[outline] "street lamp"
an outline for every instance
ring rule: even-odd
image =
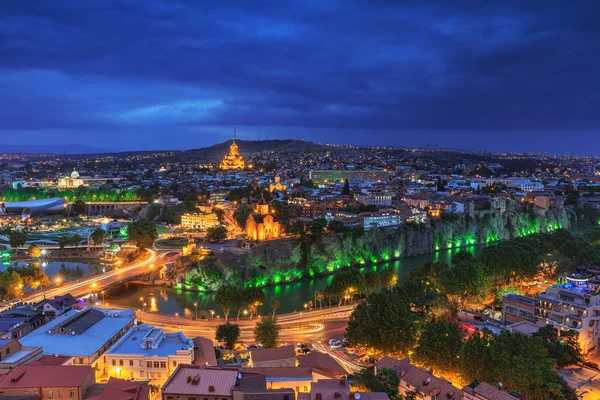
[[[308,305],[306,302],[304,305],[305,312],[307,309]]]
[[[247,309],[246,311],[245,309],[243,313],[245,317],[246,317],[248,313]]]
[[[55,281],[58,287],[59,284],[60,286],[61,280],[58,276],[55,280]]]
[[[103,302],[102,302],[104,306],[105,302],[105,291],[104,290],[101,292],[103,297]]]
[[[175,313],[175,315],[177,319],[177,327],[179,330],[179,313]]]
[[[215,311],[214,310],[210,310],[211,315],[211,319],[214,319],[214,315]]]
[[[195,309],[195,315],[196,321],[198,317],[197,318],[198,307],[197,309],[198,305],[197,303],[194,303]]]

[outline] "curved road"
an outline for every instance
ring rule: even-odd
[[[313,349],[319,351],[330,354],[342,366],[350,373],[360,371],[363,366],[349,358],[345,351],[331,349],[327,343],[330,338],[341,338],[344,334],[349,317],[355,305],[346,305],[338,307],[319,309],[306,312],[286,314],[277,316],[278,323],[281,327],[280,336],[280,342],[292,345],[299,343],[310,343]],[[163,328],[167,331],[182,331],[187,337],[201,336],[214,339],[216,327],[224,322],[224,319],[200,320],[196,321],[186,318],[168,314],[145,312],[138,310],[137,314],[140,321]],[[240,340],[245,343],[250,344],[255,342],[253,332],[259,318],[250,319],[244,318],[240,319],[230,318],[230,322],[239,325],[241,331]]]
[[[89,277],[78,281],[66,282],[60,286],[56,286],[41,292],[27,294],[21,298],[22,302],[36,302],[40,301],[45,297],[52,297],[69,293],[76,297],[86,295],[94,291],[101,291],[103,288],[149,271],[151,266],[157,268],[174,260],[176,256],[164,257],[168,254],[173,252],[171,251],[157,255],[157,251],[148,248],[150,256],[147,260],[130,265],[111,270],[103,274]],[[11,302],[5,302],[2,306],[8,305]]]

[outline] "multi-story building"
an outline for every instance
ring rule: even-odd
[[[176,369],[179,364],[191,364],[194,359],[194,345],[192,340],[185,337],[182,332],[166,333],[162,329],[143,324],[132,327],[106,354],[106,360],[109,375],[118,378],[141,380],[165,380]]]
[[[503,307],[503,317],[507,324],[527,322],[539,327],[551,324],[560,332],[570,330],[577,332],[579,336],[579,341],[583,352],[587,353],[597,348],[600,341],[600,271],[588,267],[587,269],[561,276],[556,284],[549,286],[535,298],[520,296],[511,293],[504,296]]]
[[[209,228],[214,227],[219,225],[219,221],[217,215],[214,213],[187,213],[181,215],[181,227],[188,229],[197,229],[204,230]]]
[[[84,185],[84,180],[80,178],[80,176],[78,172],[74,170],[71,174],[70,176],[64,177],[60,177],[58,180],[58,188],[63,189],[70,189],[77,188]]]
[[[357,201],[367,206],[372,205],[380,207],[388,207],[392,205],[393,193],[389,191],[385,190],[376,189],[372,190],[363,189],[360,193],[355,196]]]
[[[286,367],[294,367],[297,365],[296,354],[295,350],[293,346],[283,346],[283,347],[264,349],[254,349],[250,351],[249,365],[254,368],[265,367],[277,367],[281,368]]]
[[[163,400],[242,400],[246,399],[277,400],[293,400],[296,399],[294,389],[267,389],[265,377],[257,373],[247,372],[235,367],[209,367],[197,365],[187,365],[181,364],[177,368],[163,385],[161,391]]]
[[[8,373],[17,366],[21,366],[28,365],[35,361],[40,360],[43,356],[41,347],[29,346],[22,346],[20,342],[17,339],[11,340],[4,339],[0,341],[0,375]]]
[[[400,220],[399,215],[392,212],[381,211],[379,212],[365,212],[360,214],[363,220],[363,228],[367,230],[386,227],[395,227],[400,224]]]
[[[392,173],[390,171],[382,170],[309,170],[309,178],[317,185],[321,186],[329,184],[342,183],[346,180],[361,179],[372,182],[377,182],[388,181]]]
[[[23,346],[39,346],[43,348],[43,355],[71,356],[75,365],[91,365],[97,372],[98,376],[107,376],[107,370],[104,353],[124,335],[136,323],[136,315],[134,310],[123,310],[97,309],[89,307],[80,311],[69,311],[46,324],[42,329],[38,329],[20,339]]]
[[[61,365],[43,366],[31,366],[19,366],[15,368],[0,381],[0,396],[20,396],[33,395],[43,400],[50,399],[58,399],[83,400],[89,387],[95,383],[95,370],[89,366],[65,366]]]

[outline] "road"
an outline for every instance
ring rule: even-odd
[[[58,295],[64,295],[69,293],[76,297],[83,296],[89,294],[93,291],[100,291],[105,287],[139,275],[150,270],[150,265],[154,268],[158,268],[162,265],[174,261],[175,257],[172,252],[159,253],[153,249],[148,249],[150,256],[147,260],[130,265],[114,269],[102,274],[89,277],[79,280],[65,283],[59,286],[55,286],[44,291],[28,294],[22,297],[22,302],[36,302],[40,301],[45,297],[51,298]]]
[[[294,345],[298,343],[309,343],[313,349],[329,354],[337,361],[350,373],[361,370],[362,366],[350,359],[344,351],[331,349],[327,344],[328,340],[334,337],[340,339],[344,334],[350,314],[354,308],[354,304],[345,306],[319,309],[306,312],[286,314],[277,316],[278,323],[281,327],[279,342]],[[216,326],[224,323],[223,319],[202,320],[196,321],[174,315],[137,311],[138,319],[145,323],[164,328],[167,331],[182,331],[187,337],[201,336],[214,339]],[[253,332],[259,318],[250,319],[244,318],[240,319],[230,318],[229,322],[240,325],[241,334],[240,339],[245,345],[255,343]]]

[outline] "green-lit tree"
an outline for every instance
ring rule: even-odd
[[[233,350],[236,342],[239,340],[240,334],[240,329],[239,325],[227,322],[227,323],[218,326],[216,330],[215,336],[215,340],[219,342],[224,342],[228,348]]]
[[[264,348],[271,348],[276,347],[278,342],[279,334],[281,328],[277,323],[277,319],[270,316],[259,319],[261,320],[257,322],[254,331],[254,338],[257,343],[261,343]]]

